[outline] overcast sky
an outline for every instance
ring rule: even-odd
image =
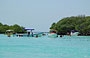
[[[57,22],[61,19],[65,17],[71,16],[75,16],[83,14],[88,15],[90,15],[90,0],[0,0],[0,21],[1,23],[10,25],[17,24],[21,26],[23,26],[29,28],[33,28],[37,31],[49,31],[49,28],[53,22]]]

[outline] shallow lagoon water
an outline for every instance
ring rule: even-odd
[[[48,36],[44,36],[36,38],[34,37],[8,37],[4,35],[0,35],[0,58],[90,58],[90,36],[67,36],[55,38],[48,38]]]

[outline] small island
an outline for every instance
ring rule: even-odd
[[[0,34],[2,34],[6,32],[6,30],[14,30],[14,32],[21,33],[27,32],[24,30],[24,27],[20,26],[17,24],[16,24],[9,26],[10,25],[0,23]]]
[[[76,16],[66,17],[60,20],[56,23],[55,22],[51,25],[50,29],[52,29],[57,30],[59,35],[66,35],[66,34],[71,32],[71,30],[74,30],[79,32],[79,35],[84,35],[85,36],[90,35],[90,16],[80,15],[78,16]]]

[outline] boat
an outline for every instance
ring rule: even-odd
[[[55,33],[50,33],[49,32],[48,37],[53,38],[57,38],[59,36]]]
[[[24,31],[25,29],[26,33],[17,33],[13,36],[22,37],[34,37],[34,35],[32,31],[35,29],[31,28],[25,28]]]
[[[72,36],[78,36],[79,32],[72,30],[70,34]]]
[[[49,34],[48,32],[48,37],[53,38],[57,38],[58,36],[56,30],[50,30]]]
[[[11,37],[12,34],[13,36],[14,30],[6,30],[5,34],[9,37]]]

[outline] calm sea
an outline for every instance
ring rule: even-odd
[[[36,38],[34,37],[8,37],[4,35],[0,35],[0,58],[90,58],[90,36],[70,36],[72,37],[68,36],[65,36],[61,38],[60,37],[56,38],[48,38],[48,36],[44,36]]]

